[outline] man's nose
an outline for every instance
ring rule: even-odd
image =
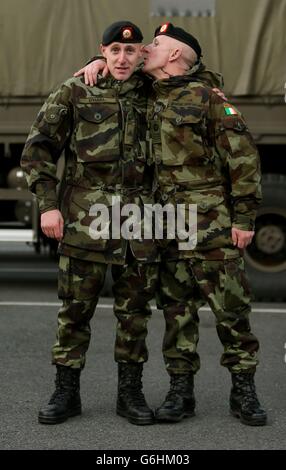
[[[119,55],[119,61],[120,63],[124,63],[126,60],[126,55],[124,51],[121,51]]]

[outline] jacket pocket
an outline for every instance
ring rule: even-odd
[[[201,250],[220,248],[226,247],[232,244],[231,235],[231,218],[230,213],[223,196],[218,196],[204,195],[197,202],[197,238],[198,248]]]
[[[39,131],[49,137],[54,138],[58,130],[66,116],[68,112],[68,108],[64,105],[56,104],[48,104],[44,112],[40,112],[36,120]]]
[[[209,152],[206,143],[206,128],[204,114],[204,110],[198,106],[184,106],[180,105],[167,108],[162,115],[162,154],[163,164],[173,166],[187,165],[200,166],[207,164],[209,161]]]
[[[120,138],[118,119],[118,114],[119,108],[116,102],[112,103],[98,102],[95,104],[80,106],[79,104],[76,109],[76,130],[75,143],[77,150],[77,161],[82,163],[87,162],[99,161],[104,162],[119,160],[120,150],[119,146]]]
[[[229,209],[225,200],[224,196],[214,192],[205,192],[196,193],[195,191],[185,192],[180,196],[178,192],[172,200],[177,204],[185,204],[184,211],[180,213],[185,215],[185,225],[187,230],[189,230],[191,225],[193,233],[196,229],[197,235],[197,245],[195,249],[206,250],[223,247],[228,247],[231,243],[231,219]],[[195,212],[197,217],[196,226],[194,225],[195,221],[193,217],[193,212],[189,213],[189,204],[195,204],[196,208]]]
[[[80,188],[75,188],[72,195],[67,212],[67,216],[65,223],[63,243],[85,250],[98,251],[105,251],[112,237],[111,228],[112,230],[112,195],[99,190],[88,190]]]

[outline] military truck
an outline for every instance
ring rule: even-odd
[[[284,100],[284,86],[286,79],[286,63],[285,59],[286,43],[285,27],[286,21],[286,0],[184,0],[146,0],[142,2],[131,0],[86,0],[82,2],[75,0],[2,0],[0,6],[0,62],[0,241],[7,240],[13,242],[26,241],[33,244],[38,251],[49,241],[42,236],[39,226],[39,216],[36,202],[26,188],[23,174],[19,166],[20,155],[31,124],[44,100],[54,87],[69,77],[92,56],[97,52],[103,30],[108,24],[119,19],[129,19],[141,26],[146,42],[151,42],[156,25],[169,21],[187,29],[199,39],[203,49],[203,60],[208,67],[223,74],[225,83],[224,93],[243,112],[260,152],[263,177],[263,203],[258,213],[255,239],[244,255],[256,298],[270,300],[285,300],[286,262],[286,107]]]

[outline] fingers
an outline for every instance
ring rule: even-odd
[[[108,66],[106,65],[103,70],[102,74],[104,78],[108,75],[109,71]]]
[[[251,244],[254,234],[254,232],[246,232],[246,233],[239,241],[238,247],[241,248],[245,248]]]
[[[251,236],[252,237],[248,237],[244,242],[244,248],[250,245],[252,242],[253,237]]]
[[[225,101],[227,101],[227,99],[222,90],[218,88],[213,88],[212,90]]]
[[[234,228],[232,228],[232,237],[233,245],[238,247],[239,249],[243,249],[250,245],[252,241],[254,235],[254,231],[245,231]]]
[[[63,220],[61,219],[60,218],[59,222],[55,228],[54,227],[53,234],[54,235],[53,238],[54,238],[58,241],[62,241],[61,240],[63,237]]]
[[[240,238],[238,238],[238,240],[237,244],[238,248],[242,249],[246,247],[246,242]]]
[[[232,237],[233,245],[236,246],[237,246],[238,242],[238,235],[236,230],[234,229],[232,229]]]
[[[75,75],[73,76],[77,77],[83,75],[85,73],[85,69],[83,68],[82,68],[73,74]]]
[[[47,236],[49,238],[55,238],[53,237],[53,233],[52,229],[45,227],[42,226],[41,229],[42,227],[42,231],[46,237]]]
[[[88,66],[87,66],[83,68],[74,73],[74,77],[78,77],[79,76],[84,75],[85,84],[88,85],[92,86],[97,82],[93,78],[92,72],[90,70]]]
[[[64,220],[59,210],[51,210],[41,215],[41,228],[43,232],[47,237],[55,239],[59,242],[63,237]]]
[[[61,240],[63,236],[63,227],[62,227],[59,225],[55,227],[42,227],[42,230],[45,235],[49,238],[52,238],[58,240],[56,241],[61,241]]]
[[[89,68],[87,67],[85,71],[85,84],[91,86],[93,86],[95,84],[93,78],[93,76]]]

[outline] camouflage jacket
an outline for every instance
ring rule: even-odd
[[[152,143],[153,157],[156,167],[157,202],[164,204],[185,204],[187,212],[189,204],[197,204],[197,245],[195,250],[178,251],[178,243],[173,241],[163,245],[168,246],[167,257],[180,258],[196,256],[204,258],[223,259],[239,256],[239,251],[233,247],[231,236],[231,228],[236,227],[243,230],[253,230],[256,210],[261,200],[261,179],[259,155],[242,115],[235,107],[224,101],[208,86],[203,83],[204,75],[203,70],[200,77],[190,75],[155,81],[153,85],[155,98],[150,102],[148,115],[150,143]],[[217,86],[218,82],[212,82],[210,73],[208,72],[207,83],[212,86]],[[188,221],[188,212],[185,219]]]
[[[132,78],[122,83],[110,77],[101,79],[96,87],[87,87],[81,78],[72,78],[63,83],[46,101],[33,124],[22,154],[21,164],[26,174],[30,190],[36,194],[41,212],[59,208],[64,218],[64,236],[59,248],[61,254],[96,261],[119,264],[124,263],[127,248],[129,241],[120,236],[120,229],[123,219],[120,212],[114,215],[114,197],[120,197],[121,204],[132,203],[142,208],[144,203],[152,203],[152,183],[150,169],[146,162],[146,120],[147,90],[141,74],[133,74]],[[95,240],[90,231],[95,215],[94,204],[101,204],[108,209],[109,219],[108,235]],[[151,240],[132,239],[130,243],[131,250],[136,258],[143,261],[153,261],[157,257],[155,243]],[[65,167],[59,191],[57,191],[57,162],[64,151]],[[116,224],[117,234],[110,233]]]

